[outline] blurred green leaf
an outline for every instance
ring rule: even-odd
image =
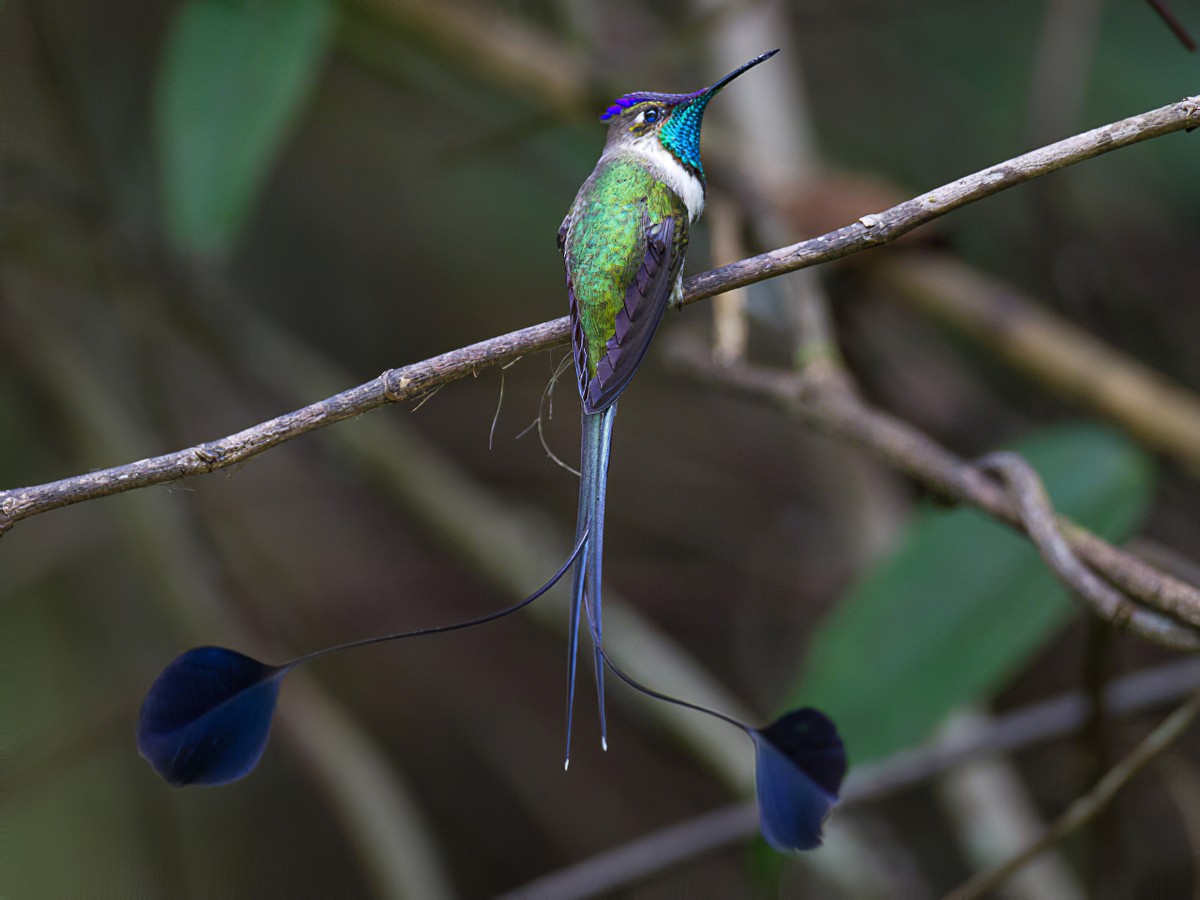
[[[333,10],[329,0],[189,0],[173,22],[160,67],[154,113],[163,199],[170,236],[180,247],[202,252],[227,248],[243,224],[295,116],[310,89],[331,33]]]
[[[949,712],[998,690],[1058,630],[1077,608],[1026,539],[970,509],[948,511],[930,508],[917,515],[894,551],[861,581],[826,618],[813,639],[811,657],[788,705],[815,703],[835,719],[855,763],[877,758],[923,740]],[[1110,540],[1122,540],[1138,524],[1152,497],[1155,477],[1150,459],[1122,436],[1092,425],[1071,425],[1042,432],[1016,447],[1040,473],[1058,510]]]

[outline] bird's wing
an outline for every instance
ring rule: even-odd
[[[584,411],[590,413],[603,410],[615,401],[640,365],[666,308],[682,267],[687,240],[688,224],[686,213],[662,216],[656,222],[644,201],[637,207],[639,240],[630,241],[632,257],[592,277],[603,284],[577,285],[572,273],[572,251],[567,249],[568,289],[571,315],[574,358]],[[578,295],[580,291],[589,291],[591,304],[585,309]]]
[[[687,220],[668,217],[658,222],[650,222],[648,214],[645,221],[646,246],[643,259],[632,282],[625,291],[623,304],[617,310],[613,325],[613,332],[604,345],[603,354],[596,362],[595,371],[582,385],[585,411],[594,412],[605,409],[614,402],[640,366],[665,310],[682,264],[681,254],[674,254],[675,232]]]

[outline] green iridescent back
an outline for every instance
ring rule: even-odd
[[[675,192],[658,180],[632,155],[611,158],[596,170],[580,192],[572,211],[563,249],[586,351],[588,376],[595,377],[597,364],[605,352],[606,343],[616,334],[616,318],[647,254],[647,240],[644,230],[646,217],[652,224],[675,218],[675,225],[671,266],[678,270],[687,241],[688,212],[684,204]],[[647,299],[665,305],[668,297]]]

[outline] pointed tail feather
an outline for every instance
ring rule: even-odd
[[[603,536],[607,476],[611,444],[611,434],[617,408],[615,404],[600,412],[583,415],[581,446],[581,480],[576,535],[577,542],[586,532],[585,546],[576,561],[573,576],[569,631],[566,763],[569,764],[571,732],[578,650],[578,633],[586,589],[589,600],[587,607],[590,631],[597,635],[602,634],[601,601]],[[602,746],[607,747],[604,693],[604,666],[598,647],[595,653],[596,675]]]
[[[602,637],[602,578],[603,544],[607,481],[611,447],[611,437],[616,411],[615,403],[596,417],[601,420],[596,426],[595,462],[592,468],[594,477],[589,518],[592,525],[592,539],[590,557],[585,561],[590,601],[585,608],[593,631],[595,673],[602,748],[607,750],[607,737],[604,681],[605,667],[598,642]]]

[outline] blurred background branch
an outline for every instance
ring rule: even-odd
[[[979,468],[959,459],[913,427],[867,406],[851,393],[804,376],[746,366],[718,367],[682,340],[672,344],[672,362],[679,371],[708,386],[771,402],[799,423],[869,449],[891,464],[915,477],[945,500],[969,504],[1014,527],[1034,533],[1019,505],[990,483]],[[1062,530],[1065,543],[1107,579],[1143,604],[1167,615],[1146,618],[1141,628],[1110,610],[1106,615],[1117,617],[1119,627],[1128,624],[1144,636],[1178,648],[1196,648],[1200,623],[1200,590],[1170,576],[1086,533],[1068,520],[1042,517],[1038,525]]]
[[[1018,370],[1060,396],[1115,422],[1151,449],[1177,460],[1189,473],[1200,474],[1200,396],[1048,311],[1010,286],[974,273],[970,268],[947,257],[914,253],[869,267],[868,277],[876,278],[916,308],[968,336]]]
[[[1196,695],[1163,720],[1132,752],[1106,773],[1093,789],[1077,800],[1039,839],[1003,865],[967,882],[947,896],[954,900],[968,900],[988,895],[1039,855],[1096,816],[1133,777],[1181,738],[1200,714],[1200,695]]]
[[[1078,731],[1092,713],[1091,700],[1081,692],[1048,699],[983,723],[979,728],[944,731],[926,745],[898,753],[886,761],[855,770],[846,783],[843,802],[848,807],[870,803],[909,790],[942,773],[979,759],[1001,758]],[[506,896],[526,898],[568,898],[592,896],[617,889],[714,849],[752,837],[759,826],[754,804],[747,802],[722,808],[641,837],[577,864],[545,875]],[[1122,716],[1163,706],[1200,688],[1200,661],[1190,658],[1129,675],[1106,686],[1103,711],[1110,716]]]

